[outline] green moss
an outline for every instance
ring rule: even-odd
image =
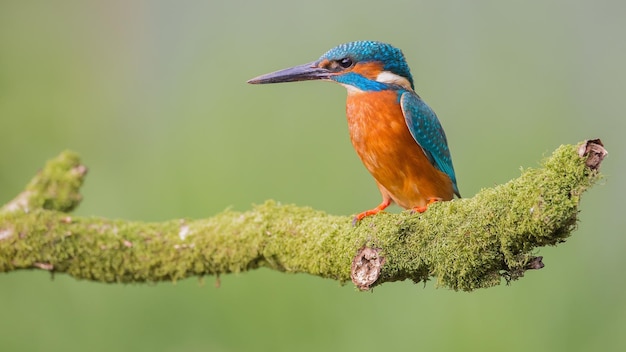
[[[380,214],[365,219],[353,227],[351,217],[330,215],[313,209],[269,201],[246,212],[226,211],[208,219],[192,220],[182,219],[159,223],[149,223],[68,216],[65,212],[76,206],[80,200],[79,190],[85,173],[76,154],[67,151],[52,161],[32,180],[24,194],[0,210],[0,272],[41,267],[68,274],[77,278],[112,283],[175,281],[191,276],[217,275],[266,267],[290,273],[307,273],[344,282],[349,280],[351,263],[359,248],[366,246],[379,248],[385,261],[377,283],[409,279],[418,282],[435,277],[439,286],[466,291],[498,285],[503,279],[512,280],[522,276],[538,247],[557,244],[565,240],[575,228],[581,194],[598,179],[599,174],[585,167],[574,146],[560,146],[541,168],[525,169],[520,177],[505,184],[482,190],[474,197],[433,204],[425,213]]]

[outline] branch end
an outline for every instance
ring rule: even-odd
[[[595,139],[591,140],[587,140],[581,144],[578,150],[579,157],[587,157],[586,166],[593,170],[598,170],[603,159],[608,155],[608,151],[604,148],[602,143],[600,139]]]

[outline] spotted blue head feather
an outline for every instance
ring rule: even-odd
[[[384,63],[383,69],[390,72],[405,78],[409,81],[412,89],[414,89],[414,82],[409,67],[401,50],[389,44],[376,41],[355,41],[336,46],[322,55],[318,61],[327,60],[333,61],[348,57],[357,62],[367,62],[372,61]]]

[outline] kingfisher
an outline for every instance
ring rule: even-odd
[[[247,82],[253,84],[263,84],[315,80],[333,81],[347,88],[346,113],[351,143],[366,168],[374,178],[382,197],[381,203],[374,208],[359,213],[354,219],[355,224],[364,218],[381,212],[393,203],[407,209],[422,213],[434,202],[451,200],[456,196],[461,198],[445,133],[435,113],[415,92],[414,83],[409,67],[401,50],[389,44],[376,41],[355,41],[335,46],[315,61],[259,76]]]

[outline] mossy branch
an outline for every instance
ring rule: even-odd
[[[600,177],[597,169],[606,152],[598,140],[575,145],[560,146],[539,168],[524,170],[520,177],[505,184],[483,190],[473,197],[433,204],[424,214],[401,213],[397,214],[382,213],[353,226],[351,217],[330,215],[310,208],[279,204],[269,201],[246,212],[227,211],[207,219],[195,220],[181,219],[158,223],[150,223],[72,216],[68,214],[80,201],[79,189],[87,172],[75,153],[65,152],[49,162],[20,195],[0,209],[0,272],[28,269],[42,269],[57,273],[67,273],[75,278],[114,283],[173,281],[192,276],[217,275],[265,267],[292,273],[303,272],[344,282],[351,279],[361,289],[367,289],[385,282],[409,279],[418,282],[435,276],[440,286],[466,291],[492,286],[521,277],[526,270],[542,268],[541,257],[533,256],[536,248],[563,242],[575,228],[581,194]]]

